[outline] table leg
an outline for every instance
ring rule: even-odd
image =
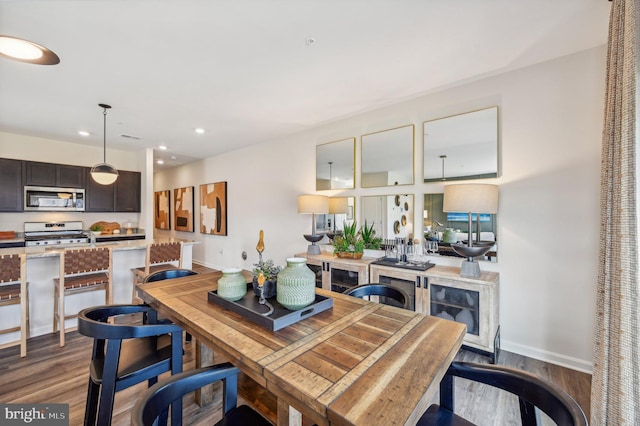
[[[198,341],[198,340],[194,338],[192,343],[195,347],[196,354],[195,363],[195,368],[207,367],[213,365],[214,361],[214,353],[212,349]],[[213,383],[195,391],[195,401],[200,407],[205,406],[213,402],[214,396],[214,392]]]
[[[290,406],[284,401],[280,398],[278,398],[277,415],[277,422],[278,426],[302,426],[302,414],[297,410],[294,407]]]

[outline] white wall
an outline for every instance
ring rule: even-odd
[[[605,46],[431,94],[396,105],[349,118],[279,140],[211,158],[155,174],[154,191],[194,185],[196,192],[196,229],[199,222],[199,184],[228,181],[228,237],[155,230],[157,234],[173,234],[201,241],[194,248],[194,261],[214,267],[240,266],[247,269],[257,260],[256,245],[260,228],[265,230],[265,256],[283,265],[286,257],[305,250],[307,243],[301,236],[308,231],[310,218],[296,213],[296,199],[299,194],[315,192],[315,145],[350,137],[357,137],[356,170],[360,171],[360,135],[413,123],[417,127],[415,170],[422,171],[422,123],[427,120],[498,104],[500,113],[500,178],[485,181],[500,184],[498,224],[499,260],[496,264],[482,263],[481,268],[501,272],[500,311],[503,349],[587,371],[591,369],[598,247],[600,140],[604,90]],[[412,193],[416,196],[414,223],[422,224],[422,193],[443,192],[442,184],[418,184],[396,188],[361,188],[358,175],[355,190],[321,192],[328,195],[353,195],[357,197],[356,217],[361,224],[360,196],[402,193]],[[459,264],[459,260],[436,259],[437,263]],[[241,259],[242,250],[250,254],[247,262]]]

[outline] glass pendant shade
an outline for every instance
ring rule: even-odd
[[[109,185],[115,182],[119,175],[117,169],[111,165],[106,163],[96,164],[91,170],[90,173],[94,181],[100,184],[105,185]]]

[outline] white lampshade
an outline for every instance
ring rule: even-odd
[[[443,212],[457,212],[488,213],[495,214],[498,210],[498,186],[489,184],[460,184],[456,185],[446,185],[444,191]]]
[[[305,214],[325,214],[329,212],[329,197],[321,195],[299,195],[298,198],[298,213]]]
[[[329,214],[346,214],[348,211],[348,199],[345,197],[329,197]]]
[[[117,179],[119,175],[117,169],[111,165],[105,163],[101,163],[96,165],[91,169],[90,173],[93,180],[99,184],[105,185],[109,185],[114,183]]]

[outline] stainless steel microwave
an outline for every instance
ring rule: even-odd
[[[44,187],[24,186],[24,211],[85,211],[85,189],[68,188]]]

